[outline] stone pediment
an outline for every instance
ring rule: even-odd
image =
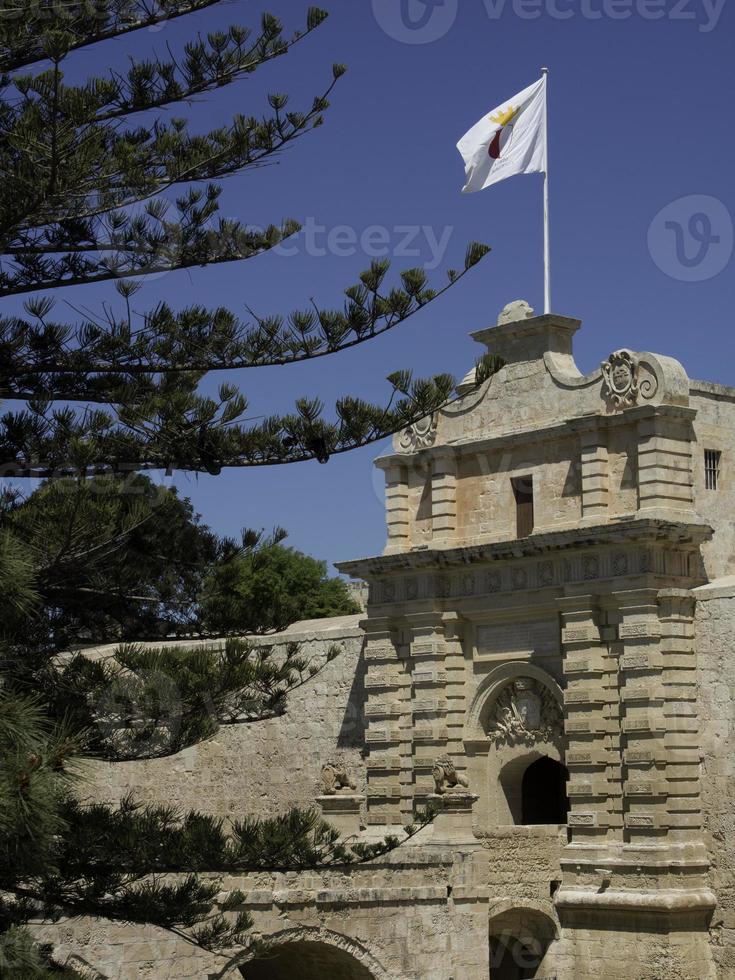
[[[687,406],[689,402],[689,380],[681,364],[672,358],[648,352],[620,349],[612,352],[605,362],[590,373],[583,374],[576,365],[572,352],[572,338],[581,325],[580,320],[553,314],[534,316],[528,304],[518,301],[503,309],[496,326],[474,332],[471,336],[491,353],[501,358],[506,365],[478,389],[474,382],[474,368],[457,387],[459,398],[440,412],[397,435],[393,440],[396,455],[411,455],[427,449],[471,444],[492,432],[494,437],[504,437],[516,431],[532,430],[596,416],[602,418],[646,406]]]

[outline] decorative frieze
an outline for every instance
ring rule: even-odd
[[[638,733],[641,732],[656,732],[663,731],[665,727],[663,720],[646,715],[627,717],[623,719],[622,726],[624,732]]]
[[[434,670],[423,668],[415,670],[412,674],[412,681],[415,686],[426,685],[444,685],[447,681],[447,670]]]
[[[625,671],[646,670],[650,669],[651,665],[651,658],[648,653],[635,651],[636,652],[626,652],[620,658],[619,662],[621,670]]]
[[[637,829],[654,829],[660,826],[660,816],[655,813],[629,813],[625,815],[625,825],[630,828]]]
[[[689,550],[669,543],[642,547],[631,544],[624,548],[591,549],[573,556],[523,559],[510,555],[496,566],[486,570],[469,570],[458,555],[457,567],[420,570],[413,567],[407,575],[397,569],[388,577],[371,578],[370,603],[376,606],[435,599],[444,600],[452,598],[465,599],[500,593],[519,592],[568,584],[591,582],[654,573],[674,578],[690,578]],[[645,624],[624,624],[620,639],[653,636],[657,634],[645,632]]]
[[[577,812],[569,813],[567,820],[568,826],[575,827],[597,827],[599,817],[597,812]]]
[[[370,690],[391,689],[400,687],[403,682],[402,675],[394,671],[376,671],[370,670],[365,679],[365,687]]]
[[[587,624],[576,624],[564,627],[562,631],[562,643],[565,645],[576,643],[600,643],[599,627],[591,623]]]
[[[369,644],[365,647],[364,654],[365,661],[382,661],[395,660],[396,656],[396,651],[394,646],[386,644],[382,645]]]
[[[402,767],[400,757],[396,755],[371,754],[366,761],[366,766],[369,771],[382,771],[387,772],[400,771]]]
[[[383,717],[398,717],[402,712],[402,706],[398,703],[371,699],[365,706],[365,715],[368,718]]]
[[[397,730],[385,727],[378,727],[370,724],[366,733],[365,737],[367,744],[398,744],[401,740],[400,734]]]

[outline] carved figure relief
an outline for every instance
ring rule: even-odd
[[[519,745],[531,745],[543,741],[552,741],[559,738],[563,731],[563,717],[562,710],[552,692],[542,684],[531,678],[519,677],[512,681],[503,689],[493,705],[488,724],[488,735],[495,744]]]
[[[435,763],[432,772],[435,784],[435,790],[437,795],[443,795],[448,792],[458,792],[469,786],[468,780],[461,774],[457,772],[455,767],[449,756],[441,756]]]
[[[439,417],[434,413],[407,427],[402,433],[399,439],[399,449],[404,452],[416,452],[434,445]]]
[[[346,768],[343,763],[335,762],[330,762],[324,765],[322,772],[322,791],[324,795],[335,795],[340,791],[355,791],[357,787],[355,783],[348,773]]]

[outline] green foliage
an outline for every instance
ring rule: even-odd
[[[344,580],[327,576],[326,563],[281,545],[274,546],[240,555],[214,568],[204,585],[202,600],[202,616],[205,627],[213,633],[263,633],[282,629],[299,620],[358,613],[360,609],[351,597]]]
[[[319,397],[299,398],[292,411],[250,424],[247,398],[229,383],[210,396],[199,390],[207,371],[278,364],[334,353],[392,329],[440,295],[485,256],[487,246],[470,245],[462,272],[449,273],[449,286],[435,290],[421,269],[408,270],[391,286],[386,262],[374,262],[344,294],[339,310],[310,306],[285,317],[196,307],[133,312],[136,276],[256,257],[299,229],[291,218],[261,230],[219,214],[220,178],[263,165],[322,124],[344,65],[335,64],[320,93],[295,107],[284,93],[271,94],[266,106],[204,133],[193,133],[172,108],[251,75],[319,27],[327,14],[310,7],[304,28],[288,35],[277,18],[264,13],[255,32],[238,25],[191,40],[181,51],[130,60],[126,68],[73,83],[66,65],[77,50],[210,7],[216,0],[103,0],[90,6],[17,0],[0,17],[0,298],[77,284],[115,280],[119,303],[70,323],[53,318],[53,300],[28,295],[23,314],[0,317],[0,396],[22,403],[0,416],[0,460],[5,474],[26,477],[98,477],[88,482],[63,480],[20,507],[1,499],[0,588],[4,598],[0,660],[0,954],[17,977],[65,976],[20,928],[28,920],[87,915],[160,925],[194,944],[217,950],[247,944],[250,919],[238,894],[218,905],[219,883],[196,873],[316,867],[370,859],[398,844],[397,837],[361,849],[343,841],[314,814],[295,811],[268,821],[243,821],[231,828],[198,813],[180,814],[164,807],[82,805],[74,796],[74,759],[82,752],[111,759],[164,755],[211,734],[223,723],[240,723],[283,710],[287,693],[320,669],[289,646],[281,657],[238,641],[173,650],[121,645],[110,660],[58,657],[58,646],[71,639],[128,636],[164,622],[185,625],[207,564],[222,563],[207,580],[207,610],[225,628],[242,628],[244,603],[259,629],[297,617],[346,610],[344,592],[317,568],[298,570],[313,586],[309,594],[287,595],[277,579],[304,559],[250,535],[239,545],[216,543],[175,495],[157,502],[157,520],[150,520],[151,501],[123,498],[109,474],[176,468],[217,474],[222,468],[318,460],[373,442],[437,410],[452,397],[453,379],[443,374],[425,382],[396,371],[387,405],[372,405],[348,394],[326,415]],[[190,546],[195,554],[191,569],[175,564],[157,579],[157,567]],[[182,613],[166,621],[161,610],[179,607]]]
[[[35,585],[34,570],[21,543],[11,534],[0,532],[0,582],[2,586],[3,606],[1,629],[3,633],[12,633],[37,602],[38,594]]]
[[[46,483],[23,502],[8,511],[5,522],[34,566],[37,586],[45,600],[34,625],[40,640],[61,649],[82,641],[102,642],[156,637],[194,628],[197,620],[197,600],[206,571],[222,556],[222,542],[199,520],[188,499],[181,499],[175,490],[156,485],[146,476],[131,474],[123,480],[108,475],[86,479],[67,478]]]
[[[215,733],[221,724],[238,724],[280,714],[285,710],[288,694],[315,676],[342,651],[334,645],[320,659],[303,657],[298,644],[289,644],[283,653],[275,656],[271,648],[232,638],[218,644],[185,645],[152,647],[135,644],[121,646],[102,660],[80,655],[73,657],[48,678],[48,698],[56,713],[73,717],[75,726],[87,731],[86,753],[114,761],[170,755]]]

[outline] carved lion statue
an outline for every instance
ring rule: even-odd
[[[357,786],[348,773],[344,764],[337,762],[330,762],[324,765],[322,772],[322,789],[324,795],[335,795],[340,790],[348,789],[355,791]]]
[[[462,774],[458,773],[451,759],[447,756],[442,756],[435,762],[432,774],[435,782],[436,792],[438,795],[442,795],[449,791],[455,790],[459,787],[467,788],[469,785],[468,781]]]

